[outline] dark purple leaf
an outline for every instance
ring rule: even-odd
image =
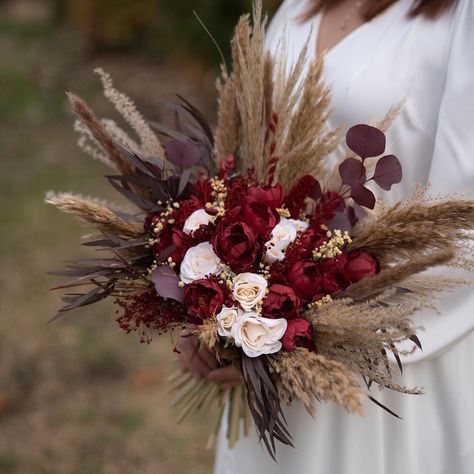
[[[351,231],[352,227],[351,222],[347,215],[343,212],[336,212],[334,217],[329,221],[328,226],[329,230],[333,231],[336,230],[347,231]]]
[[[172,140],[165,145],[165,156],[168,161],[173,164],[183,168],[189,168],[197,164],[201,158],[201,152],[198,146],[192,142],[177,140]]]
[[[419,339],[416,335],[411,335],[409,339],[415,343],[420,350],[424,350],[422,348],[422,345]]]
[[[380,130],[371,126],[363,124],[359,124],[349,129],[346,136],[346,142],[348,147],[363,159],[379,156],[384,153],[386,144],[386,138],[384,133]]]
[[[178,286],[179,277],[169,266],[164,265],[159,267],[152,273],[151,277],[158,295],[164,298],[170,298],[179,302],[182,303],[184,298],[184,290]]]
[[[366,182],[366,174],[365,167],[362,161],[354,158],[348,158],[339,165],[339,171],[343,184],[351,186],[358,184],[362,184]]]
[[[190,114],[199,125],[202,129],[206,135],[212,146],[214,141],[212,130],[204,115],[194,106],[188,101],[178,94],[177,96],[182,102],[181,106]]]
[[[377,163],[374,175],[372,179],[384,190],[390,190],[393,184],[396,184],[400,182],[402,178],[402,168],[400,163],[397,157],[393,155],[386,155],[381,158]]]
[[[376,199],[373,193],[363,185],[357,185],[352,187],[351,192],[351,198],[358,204],[362,206],[370,209],[374,209],[376,201]]]
[[[308,191],[308,197],[316,201],[320,199],[322,195],[322,189],[320,184],[319,181],[315,180],[313,187]]]

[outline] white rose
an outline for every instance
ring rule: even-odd
[[[194,247],[190,248],[186,253],[181,265],[180,279],[186,284],[189,284],[196,280],[202,279],[206,277],[220,272],[219,266],[221,262],[219,258],[215,253],[210,242],[203,242]]]
[[[268,283],[267,280],[260,275],[252,273],[243,273],[238,275],[233,280],[232,292],[234,300],[238,301],[244,310],[249,311],[255,307],[265,296]]]
[[[232,334],[236,347],[241,347],[245,354],[249,357],[255,358],[263,354],[271,354],[280,351],[282,347],[280,340],[286,332],[288,322],[284,319],[270,319],[261,317],[255,313],[243,313],[237,320],[232,329]]]
[[[306,230],[310,225],[304,221],[300,220],[289,219],[282,217],[279,224],[274,228],[271,234],[271,238],[265,245],[266,248],[265,259],[268,263],[273,263],[277,261],[283,260],[285,256],[284,252],[291,243],[295,241],[298,232]]]
[[[216,217],[209,214],[203,209],[200,209],[191,214],[184,223],[183,232],[187,234],[190,234],[195,231],[198,230],[201,225],[207,225],[210,223],[215,221]]]
[[[289,223],[295,226],[297,232],[303,232],[307,230],[309,226],[308,222],[301,220],[288,219]]]
[[[222,310],[217,316],[218,330],[218,334],[223,337],[232,337],[232,329],[234,325],[237,321],[239,314],[239,310],[235,307],[230,308],[223,306]]]
[[[281,240],[281,241],[274,243],[271,241],[266,244],[266,250],[264,258],[266,262],[271,264],[277,261],[282,261],[285,257],[285,251],[291,242],[285,240]]]

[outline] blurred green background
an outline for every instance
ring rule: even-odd
[[[92,69],[99,66],[111,73],[118,88],[127,92],[150,120],[159,118],[158,102],[171,100],[177,92],[198,105],[212,121],[215,108],[214,80],[220,59],[214,47],[193,16],[194,8],[226,52],[236,18],[251,6],[248,0],[29,0],[0,0],[0,398],[0,473],[42,474],[211,473],[213,453],[204,447],[211,429],[208,421],[198,418],[177,427],[165,381],[174,364],[172,336],[165,336],[149,345],[139,345],[138,337],[123,335],[115,324],[114,308],[107,303],[79,311],[51,324],[46,324],[59,305],[59,294],[47,290],[60,281],[44,273],[61,268],[63,261],[88,254],[79,244],[87,229],[42,202],[47,190],[70,191],[117,200],[102,178],[108,170],[78,150],[64,91],[73,90],[87,100],[101,116],[116,118],[111,106],[102,98],[100,84]],[[265,6],[271,11],[279,2],[268,0]]]

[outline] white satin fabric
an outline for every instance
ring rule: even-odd
[[[215,474],[260,473],[265,474],[474,474],[474,314],[474,291],[469,288],[446,296],[439,315],[428,311],[419,315],[416,322],[426,328],[420,335],[424,350],[406,358],[402,385],[425,387],[426,395],[412,396],[386,391],[374,395],[405,419],[399,421],[368,401],[364,419],[348,413],[331,403],[319,405],[316,419],[312,420],[298,403],[287,410],[290,431],[294,436],[296,449],[279,446],[278,464],[274,463],[258,443],[255,434],[239,442],[236,448],[229,450],[222,432],[217,453]],[[388,135],[387,151],[400,157],[404,173],[403,182],[381,197],[390,203],[410,196],[415,183],[431,183],[431,194],[443,194],[472,189],[467,193],[472,199],[474,184],[474,0],[459,0],[452,11],[434,22],[421,17],[409,19],[407,15],[413,0],[399,0],[381,15],[358,28],[327,53],[325,79],[332,92],[332,125],[345,130],[355,123],[376,123],[394,104],[404,104]],[[297,19],[307,6],[307,0],[285,0],[272,21],[268,34],[268,47],[275,52],[282,34],[286,35],[291,58],[295,59],[311,34],[311,55],[315,55],[320,15],[302,24]]]

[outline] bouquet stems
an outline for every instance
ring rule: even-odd
[[[241,434],[248,436],[251,425],[250,413],[247,404],[245,387],[241,385],[231,389],[223,390],[215,383],[205,379],[197,380],[189,373],[178,370],[167,379],[170,383],[170,391],[176,394],[172,404],[179,410],[176,422],[181,423],[189,416],[197,412],[207,414],[215,403],[219,408],[219,414],[217,422],[208,440],[207,447],[210,448],[214,445],[221,427],[223,416],[227,413],[227,428],[226,437],[230,448],[234,447],[240,438]]]

